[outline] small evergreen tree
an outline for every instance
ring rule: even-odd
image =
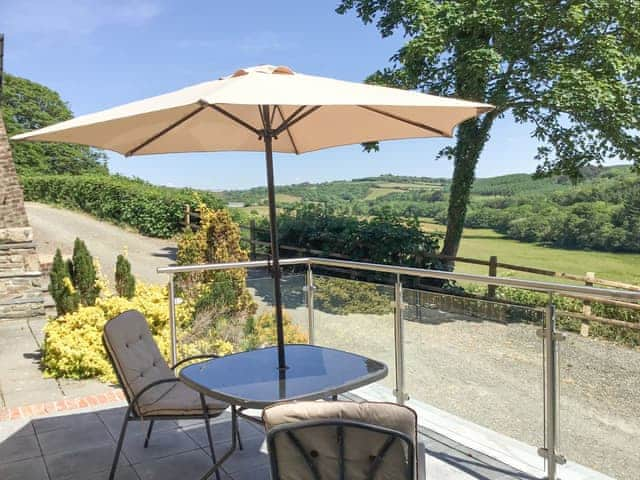
[[[77,310],[79,302],[79,295],[75,290],[71,282],[69,268],[70,262],[64,262],[60,249],[57,249],[54,258],[50,275],[49,291],[56,304],[56,310],[58,315],[63,315]]]
[[[96,284],[96,272],[92,257],[89,252],[84,242],[76,237],[72,259],[73,269],[71,273],[73,284],[79,294],[81,303],[88,306],[93,306],[99,293],[99,289]]]
[[[124,255],[121,254],[117,257],[115,273],[115,287],[119,296],[128,298],[132,298],[135,294],[135,278],[131,272],[131,264]]]

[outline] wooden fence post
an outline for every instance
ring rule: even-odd
[[[250,245],[250,259],[252,260],[256,260],[256,224],[255,219],[251,219],[250,222],[250,233],[249,231],[250,239],[249,238]]]
[[[582,336],[587,337],[589,336],[590,325],[589,322],[583,319],[581,324],[580,333]],[[591,315],[591,301],[584,298],[583,303],[582,311],[583,315]],[[587,286],[593,286],[593,282],[588,280],[595,279],[595,272],[586,272],[585,279],[586,277],[585,284]]]
[[[191,208],[190,204],[185,204],[185,208],[184,221],[185,228],[187,228],[190,226],[191,212]]]
[[[493,277],[497,277],[497,273],[498,261],[497,256],[490,256],[489,263],[489,271],[488,275]],[[496,285],[488,285],[487,290],[487,296],[490,298],[495,298],[496,294]]]

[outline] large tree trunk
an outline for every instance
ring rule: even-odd
[[[458,252],[463,231],[472,186],[475,179],[475,169],[481,152],[488,139],[488,132],[494,119],[486,117],[482,119],[475,119],[469,120],[460,125],[457,132],[457,143],[453,150],[454,164],[454,169],[449,199],[446,233],[441,253],[444,256],[456,257]],[[452,260],[445,260],[444,265],[447,270],[453,270],[456,263]]]

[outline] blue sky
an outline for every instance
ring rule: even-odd
[[[228,1],[92,0],[0,0],[0,31],[5,33],[5,71],[45,84],[58,91],[77,116],[229,74],[241,67],[263,64],[288,65],[296,71],[361,82],[368,74],[386,65],[403,40],[400,36],[382,40],[374,26],[364,26],[353,14],[342,16],[334,12],[338,0],[294,1]],[[386,173],[441,177],[451,177],[452,163],[445,159],[435,160],[437,151],[452,140],[430,140],[384,142],[379,153],[364,153],[359,145],[301,155],[276,155],[276,184],[353,178]],[[109,161],[111,171],[137,176],[158,184],[214,189],[243,188],[265,184],[264,155],[253,153],[222,153],[154,156],[127,158],[110,152]],[[480,160],[477,174],[481,177],[534,170],[536,145],[527,128],[506,117],[494,127],[491,139]]]

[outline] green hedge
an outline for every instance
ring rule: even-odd
[[[72,209],[80,210],[102,219],[130,226],[145,235],[164,238],[168,238],[181,231],[185,204],[196,207],[198,202],[197,197],[213,208],[222,208],[223,204],[214,194],[208,192],[155,186],[138,179],[132,179],[116,175],[107,176],[103,175],[44,175],[23,177],[22,181],[26,200],[50,203]]]

